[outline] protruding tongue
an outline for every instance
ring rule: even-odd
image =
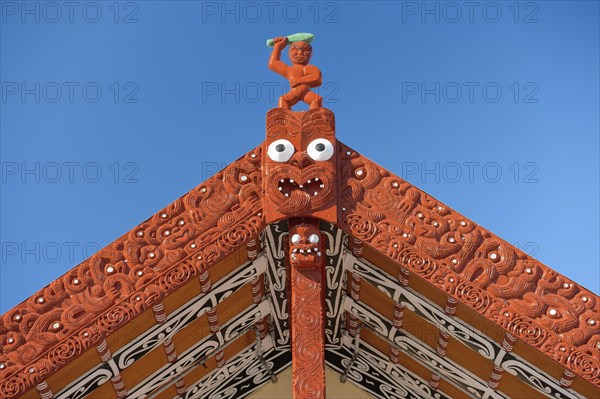
[[[310,196],[306,193],[300,190],[292,190],[292,192],[290,196],[289,203],[294,205],[294,207],[298,207],[295,209],[301,209],[303,210],[309,207],[310,203]]]

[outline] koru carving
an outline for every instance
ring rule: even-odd
[[[311,109],[321,108],[322,104],[322,97],[309,89],[320,86],[322,82],[321,72],[315,65],[308,65],[312,54],[312,47],[309,43],[313,36],[309,34],[298,34],[287,37],[278,37],[267,43],[273,45],[273,50],[269,60],[268,68],[288,79],[291,89],[290,91],[279,98],[279,107],[289,109],[301,100],[308,104]],[[292,65],[288,65],[281,61],[281,53],[288,43],[290,43],[289,55]]]
[[[354,237],[368,244],[456,299],[502,327],[521,340],[536,348],[596,386],[600,386],[600,302],[596,295],[544,265],[414,186],[387,171],[355,151],[338,142],[341,220],[341,227]]]
[[[320,399],[325,398],[325,345],[324,322],[324,285],[325,259],[324,255],[323,236],[319,229],[319,222],[314,219],[299,220],[294,218],[290,220],[289,260],[291,267],[291,286],[287,296],[291,299],[292,359],[293,395],[294,399],[306,399],[311,398]]]
[[[337,158],[334,114],[325,108],[314,109],[304,112],[295,112],[281,108],[274,108],[267,113],[267,128],[265,146],[263,157],[264,187],[265,192],[264,203],[266,221],[270,223],[289,217],[309,216],[319,218],[333,223],[337,222],[336,158]]]
[[[258,235],[263,230],[261,176],[261,147],[258,147],[130,231],[2,316],[0,322],[0,397],[9,399],[19,397],[107,336],[157,303],[219,260]]]

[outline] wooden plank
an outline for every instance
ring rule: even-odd
[[[89,395],[85,396],[85,399],[113,399],[117,397],[116,393],[114,389],[113,385],[109,379],[97,388],[92,391]]]
[[[222,326],[238,316],[242,311],[253,304],[251,284],[247,283],[227,297],[216,307],[219,324]]]
[[[493,362],[485,358],[459,341],[450,336],[446,352],[446,358],[461,366],[468,371],[479,378],[487,384],[493,369]]]
[[[439,332],[438,328],[406,308],[404,310],[403,325],[402,329],[434,349],[437,347],[437,339]],[[391,322],[393,318],[395,302],[383,292],[364,280],[361,280],[360,297],[359,301],[379,313]]]
[[[132,365],[121,371],[121,376],[127,389],[131,389],[134,387],[146,378],[164,366],[168,363],[165,351],[163,345],[159,345],[140,359],[134,362]]]
[[[85,352],[80,356],[65,366],[56,373],[47,378],[47,382],[52,392],[57,393],[73,381],[73,379],[79,377],[82,371],[86,371],[91,369],[101,363],[101,359],[95,347],[92,347]]]
[[[431,376],[431,371],[426,367],[402,352],[400,352],[398,358],[398,364],[420,377],[424,382],[428,382]],[[390,345],[389,341],[383,339],[369,330],[365,329],[362,329],[360,335],[361,339],[378,350],[383,354],[389,358],[390,352]],[[439,385],[439,389],[452,397],[457,399],[468,397],[466,393],[461,390],[442,378]]]
[[[24,395],[19,398],[21,399],[41,399],[41,397],[36,389],[35,388],[25,393]]]
[[[210,335],[210,331],[207,314],[205,313],[173,336],[173,341],[177,355],[181,355],[191,347],[208,335]]]
[[[238,267],[244,263],[248,261],[247,252],[246,246],[244,245],[237,250],[214,265],[208,269],[210,278],[212,284],[214,284],[233,271]]]
[[[140,316],[132,320],[108,336],[106,339],[108,346],[111,352],[114,353],[150,328],[156,324],[156,321],[153,310],[150,308],[142,313]],[[78,371],[84,370],[82,369]]]
[[[201,293],[201,288],[200,283],[198,278],[195,278],[190,281],[181,287],[173,293],[165,297],[163,301],[164,308],[167,316],[171,314],[190,300],[195,297]]]
[[[504,393],[511,398],[545,398],[542,394],[508,372],[504,371],[499,385],[498,390]]]

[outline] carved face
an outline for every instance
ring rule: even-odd
[[[264,180],[266,197],[265,212],[270,223],[283,217],[304,216],[318,217],[332,222],[336,221],[335,199],[336,195],[336,144],[333,125],[333,117],[330,111],[323,109],[316,109],[305,112],[295,112],[279,108],[269,111],[267,119],[267,136],[263,160]]]
[[[290,231],[290,261],[293,266],[302,269],[308,269],[317,267],[323,263],[323,249],[322,238],[319,230],[315,226],[307,224],[303,224],[297,226]]]
[[[289,57],[293,64],[306,65],[309,63],[312,53],[312,47],[309,43],[303,42],[293,42],[289,49]]]

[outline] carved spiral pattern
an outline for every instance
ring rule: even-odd
[[[295,389],[294,397],[311,398],[323,398],[325,372],[324,367],[324,314],[323,310],[324,302],[322,296],[324,280],[322,275],[324,266],[323,256],[313,260],[314,266],[309,269],[303,269],[297,262],[287,261],[292,264],[291,271],[291,288],[292,342],[293,381]],[[300,224],[290,228],[290,232],[301,236],[297,243],[290,243],[290,256],[294,256],[291,249],[308,242],[308,235],[319,230],[314,227]]]
[[[492,299],[490,295],[470,282],[461,282],[457,287],[455,291],[455,295],[466,304],[472,308],[478,311],[484,311],[491,305]]]
[[[583,378],[599,386],[596,370],[600,370],[600,347],[592,345],[593,337],[600,335],[600,308],[597,296],[557,273],[400,178],[392,175],[350,148],[338,142],[339,186],[342,229],[354,237],[368,244],[492,321],[498,324],[566,367],[570,367]],[[573,355],[582,344],[590,351]]]
[[[423,258],[412,249],[406,248],[400,252],[399,257],[400,263],[407,266],[417,274],[426,277],[430,277],[437,269],[437,265],[433,262],[428,259]]]
[[[600,384],[600,368],[598,368],[598,361],[592,348],[586,349],[582,349],[584,350],[578,349],[572,352],[568,359],[568,364],[571,369],[589,381],[597,385]]]
[[[517,317],[509,321],[506,327],[510,332],[518,338],[534,346],[539,347],[547,338],[547,334],[546,330],[536,324],[531,320]]]
[[[31,297],[21,305],[3,315],[0,321],[0,330],[3,336],[14,338],[9,343],[0,342],[0,364],[4,365],[0,387],[0,398],[16,398],[100,341],[102,338],[136,317],[168,294],[251,238],[257,236],[264,224],[261,214],[261,145],[157,213]],[[63,327],[57,331],[48,328],[55,323]]]

